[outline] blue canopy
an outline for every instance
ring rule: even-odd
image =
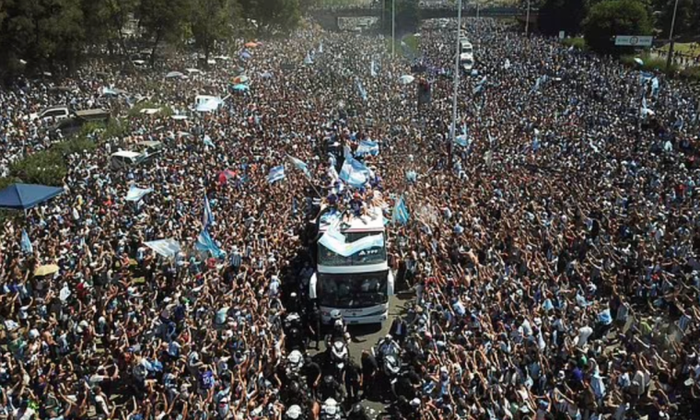
[[[64,188],[33,184],[13,184],[0,191],[0,208],[20,209],[25,210],[31,208],[52,198],[64,192]]]

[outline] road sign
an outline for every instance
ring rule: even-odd
[[[615,37],[615,45],[618,46],[646,47],[651,47],[653,40],[653,36],[641,36],[623,35],[619,35]]]

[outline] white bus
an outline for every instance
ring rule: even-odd
[[[336,252],[340,249],[332,250],[320,238],[316,244],[316,270],[309,283],[309,297],[318,299],[323,322],[327,323],[331,321],[330,311],[338,309],[347,324],[367,324],[380,323],[387,319],[389,307],[389,297],[394,294],[394,277],[387,260],[386,233],[381,208],[370,208],[370,216],[356,217],[348,224],[342,226],[336,239],[343,242],[349,252]],[[335,218],[322,215],[317,223],[320,236],[325,234],[334,222]]]

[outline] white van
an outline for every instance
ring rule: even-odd
[[[137,165],[143,158],[142,154],[137,152],[120,150],[112,154],[110,158],[110,169],[123,169]]]

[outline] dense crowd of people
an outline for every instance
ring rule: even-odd
[[[124,74],[98,63],[59,83],[26,79],[1,92],[1,163],[6,176],[10,163],[62,140],[61,133],[49,133],[50,122],[29,117],[47,106],[66,104],[78,109],[105,107],[119,113],[128,134],[117,139],[96,135],[97,150],[70,155],[65,193],[4,224],[0,250],[0,345],[0,417],[10,419],[367,419],[361,400],[385,402],[389,419],[691,419],[700,411],[698,327],[700,296],[698,165],[699,93],[680,82],[622,66],[617,61],[567,48],[552,39],[521,36],[497,20],[468,20],[465,29],[475,46],[476,66],[460,75],[457,142],[450,147],[455,27],[422,31],[417,61],[391,56],[382,37],[329,33],[311,25],[284,41],[275,40],[248,47],[244,54],[183,79],[152,71]],[[327,363],[333,349],[314,355],[306,339],[320,336],[318,310],[305,287],[313,271],[305,228],[318,203],[355,205],[377,199],[373,191],[383,191],[387,220],[397,197],[403,196],[411,215],[407,224],[389,224],[388,245],[398,282],[414,292],[405,315],[392,321],[391,333],[362,354],[348,354],[344,364]],[[354,148],[366,138],[380,143],[380,154],[361,159],[377,173],[366,192],[339,187],[329,146]],[[162,152],[140,165],[110,168],[110,155],[144,141],[162,142]],[[137,95],[176,112],[125,116]],[[416,83],[402,82],[412,69],[431,84],[431,102],[417,106]],[[168,259],[144,244],[159,239],[175,239],[182,248]],[[225,97],[220,108],[206,113],[193,110],[196,94]],[[204,255],[194,246],[205,229],[219,251]],[[172,57],[165,67],[182,72],[197,65],[190,58]],[[353,334],[336,318],[329,344]],[[153,189],[138,201],[126,201],[131,186]],[[310,181],[288,161],[290,155],[308,164]],[[285,178],[270,183],[271,169],[286,165]],[[231,90],[234,78],[247,76],[247,88]],[[55,263],[59,271],[37,276],[37,268]],[[123,90],[123,94],[105,96],[103,87]],[[203,217],[206,196],[212,218]]]

